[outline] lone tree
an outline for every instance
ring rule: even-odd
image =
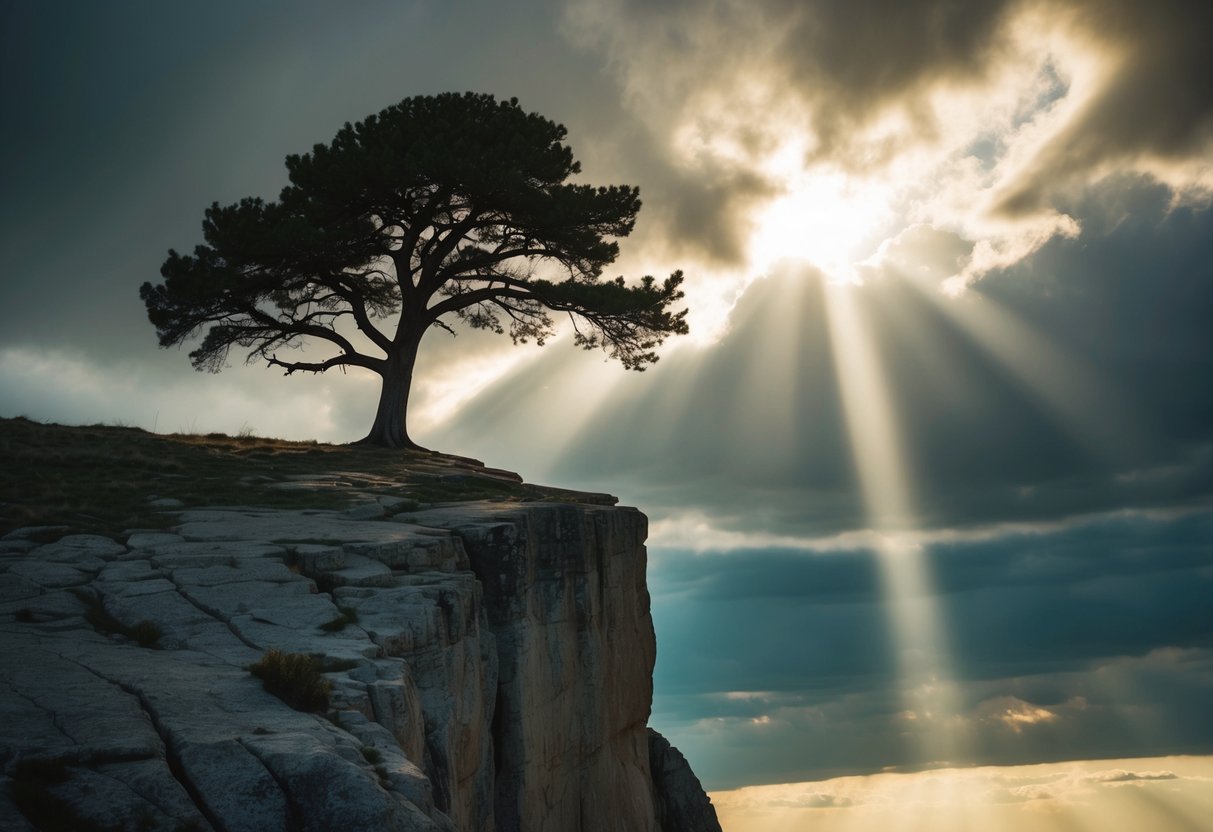
[[[362,442],[391,447],[418,447],[409,437],[405,418],[420,339],[433,326],[453,332],[452,321],[541,343],[555,332],[551,313],[566,313],[573,321],[575,343],[587,349],[602,348],[629,369],[640,370],[657,359],[654,349],[670,334],[687,333],[686,310],[671,311],[680,298],[681,271],[660,282],[647,275],[637,284],[599,278],[619,252],[615,239],[631,233],[640,203],[636,187],[596,187],[565,182],[581,168],[564,142],[566,128],[520,108],[516,99],[498,102],[490,95],[466,93],[409,98],[338,132],[332,143],[286,159],[290,182],[275,203],[249,197],[225,208],[215,203],[205,212],[203,244],[190,257],[171,250],[161,269],[163,284],[145,283],[139,291],[163,347],[178,345],[204,330],[201,342],[189,355],[195,369],[219,372],[233,346],[246,349],[248,363],[263,360],[290,373],[356,365],[381,375],[382,390],[373,426]],[[285,351],[311,340],[323,342],[329,357],[313,361],[291,360]]]

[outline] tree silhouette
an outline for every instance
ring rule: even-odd
[[[452,321],[540,343],[555,332],[552,313],[566,313],[573,321],[575,343],[587,349],[601,348],[635,371],[657,360],[654,350],[668,335],[688,332],[684,311],[671,311],[680,298],[681,271],[660,282],[647,275],[636,284],[599,278],[619,252],[615,241],[631,232],[640,203],[637,188],[566,183],[581,168],[564,142],[566,128],[520,108],[516,99],[498,102],[490,94],[447,94],[409,98],[338,132],[332,143],[286,159],[290,182],[275,203],[249,197],[225,208],[215,203],[204,213],[204,239],[191,256],[171,251],[161,268],[163,284],[145,283],[139,291],[163,348],[205,332],[189,358],[196,369],[219,372],[233,347],[245,348],[248,362],[262,361],[291,373],[357,365],[382,376],[382,390],[373,426],[362,442],[392,447],[417,447],[407,433],[407,406],[418,345],[430,326],[453,331]],[[329,356],[318,360],[288,360],[286,349],[320,341]]]

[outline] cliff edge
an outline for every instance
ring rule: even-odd
[[[645,516],[598,496],[420,502],[381,481],[350,484],[344,509],[239,507],[179,508],[158,497],[172,525],[107,535],[46,526],[11,530],[0,542],[0,822],[3,829],[258,830],[462,830],[528,832],[719,830],[709,803],[688,769],[668,775],[669,745],[648,730],[656,650],[645,578]],[[460,460],[450,471],[428,476],[516,478]],[[329,475],[270,482],[287,490],[337,488]]]

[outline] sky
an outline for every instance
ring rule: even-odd
[[[184,350],[160,350],[137,293],[167,255],[199,243],[203,208],[253,195],[273,198],[287,181],[282,159],[407,96],[466,90],[491,93],[564,124],[585,183],[639,185],[644,208],[608,276],[685,272],[691,334],[668,343],[657,366],[636,374],[572,347],[567,333],[540,349],[477,332],[427,335],[415,384],[411,431],[425,445],[519,471],[530,481],[612,492],[650,516],[649,579],[659,644],[653,724],[679,746],[741,830],[757,805],[843,819],[836,801],[803,795],[877,794],[883,806],[911,799],[891,773],[946,769],[970,785],[1020,789],[1023,769],[961,769],[1118,760],[1056,776],[1109,808],[1128,793],[1165,828],[1181,829],[1213,740],[1213,290],[1213,7],[1203,0],[880,0],[429,2],[4,3],[0,47],[0,415],[69,423],[123,423],[161,432],[210,430],[350,442],[370,428],[378,380],[354,371],[303,378],[240,362],[216,375],[193,372]],[[777,794],[740,788],[810,782],[833,784]],[[866,822],[852,797],[845,823]]]

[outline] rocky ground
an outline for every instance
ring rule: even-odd
[[[0,575],[0,664],[3,668],[0,737],[8,783],[0,795],[0,826],[6,829],[32,828],[21,815],[98,828],[269,830],[295,828],[299,818],[315,829],[455,829],[435,806],[431,780],[421,772],[429,734],[451,726],[424,726],[421,701],[427,694],[426,669],[401,657],[407,655],[440,664],[455,657],[443,655],[478,629],[475,580],[449,532],[358,520],[320,512],[214,510],[183,512],[178,533],[134,532],[123,543],[98,535],[69,535],[42,545],[47,529],[19,529],[0,542],[4,571]],[[269,647],[318,657],[332,688],[330,706],[317,715],[285,707],[247,670]],[[430,710],[431,723],[456,721],[452,691],[442,690]],[[473,687],[492,691],[493,679]]]
[[[0,542],[0,823],[4,830],[464,830],[719,829],[703,819],[706,800],[681,756],[647,729],[655,648],[644,578],[644,515],[609,505],[612,498],[524,487],[516,476],[453,458],[431,458],[402,472],[263,470],[254,474],[260,493],[281,493],[310,507],[231,506],[191,509],[164,487],[141,497],[144,506],[117,505],[112,516],[153,517],[147,527],[116,530],[98,511],[99,533],[63,525],[9,529]],[[472,491],[492,499],[424,500]]]

